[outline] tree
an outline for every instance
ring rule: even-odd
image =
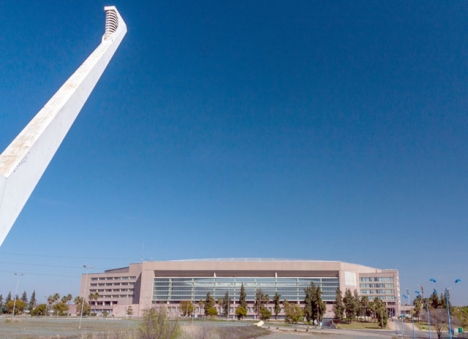
[[[31,316],[45,316],[47,313],[47,304],[40,304],[31,310]]]
[[[66,295],[68,296],[64,296],[61,298],[61,302],[65,304],[68,304],[72,299],[72,295],[70,294]]]
[[[447,308],[446,297],[443,293],[440,294],[439,303],[439,307],[446,308]]]
[[[3,296],[4,295],[0,294],[0,311],[1,309],[2,307],[3,309]]]
[[[350,289],[346,289],[345,294],[343,300],[344,305],[346,314],[346,318],[351,321],[353,321],[356,317],[356,305],[355,300],[352,293]]]
[[[223,315],[227,317],[228,319],[229,315],[231,301],[228,290],[227,292],[226,290],[224,297],[222,299],[221,297],[221,302],[219,303],[223,311]]]
[[[191,301],[189,300],[184,300],[179,303],[180,310],[183,316],[189,316],[189,317],[193,314],[195,307]]]
[[[268,321],[271,317],[272,314],[271,313],[266,307],[262,307],[262,309],[260,311],[260,319],[264,321]]]
[[[290,323],[296,324],[303,319],[304,315],[302,309],[299,305],[295,304],[290,304],[289,302],[285,304],[284,303],[285,317],[285,322]]]
[[[208,312],[209,309],[213,307],[214,309],[215,301],[213,297],[212,299],[210,292],[208,292],[206,296],[206,297],[204,305],[205,315],[209,315]]]
[[[451,312],[458,320],[460,323],[461,327],[468,327],[468,306],[463,306],[465,307],[453,307],[453,312]]]
[[[126,315],[128,316],[132,316],[133,314],[133,309],[131,305],[129,306],[128,307],[126,311]]]
[[[304,289],[305,294],[305,298],[304,303],[305,303],[304,310],[304,315],[306,319],[306,320],[309,324],[313,319],[313,309],[315,305],[314,306],[315,290],[316,290],[315,285],[312,281],[310,285],[310,286]]]
[[[204,306],[205,301],[202,299],[201,298],[198,302],[199,309],[199,313],[201,313],[201,309],[205,307]]]
[[[91,309],[88,303],[85,300],[83,304],[83,298],[79,296],[77,296],[76,298],[75,296],[74,302],[76,305],[76,309],[77,315],[80,315],[81,313],[82,307],[83,309],[83,316],[87,315],[89,314]]]
[[[376,319],[377,306],[378,306],[376,302],[375,304],[375,298],[373,301],[369,302],[368,308],[368,312],[370,313],[372,319]]]
[[[246,309],[247,309],[246,294],[245,289],[243,284],[241,284],[240,294],[239,299],[239,305]]]
[[[442,308],[437,308],[439,309],[434,309],[430,311],[430,318],[431,324],[435,329],[437,333],[439,339],[441,338],[441,333],[447,330],[448,330],[448,317],[447,310]],[[456,318],[451,317],[451,324],[455,326],[459,323],[458,322]],[[423,316],[426,317],[426,312],[424,309],[423,314]]]
[[[355,289],[353,293],[354,302],[355,308],[355,313],[357,317],[361,316],[363,311],[362,306],[361,308],[360,298],[357,289]]]
[[[37,300],[36,302],[35,292],[34,290],[29,301],[29,305],[28,308],[29,310],[33,310],[36,306]]]
[[[7,296],[5,300],[5,304],[12,300],[12,298],[11,291],[10,291]]]
[[[22,295],[21,300],[22,301],[26,304],[28,304],[28,300],[26,291],[24,291]]]
[[[23,313],[24,310],[26,306],[26,304],[22,301],[18,299],[16,301],[16,304],[14,300],[11,300],[7,302],[5,306],[7,313],[11,314],[13,311],[13,307],[15,315]]]
[[[369,300],[368,296],[362,296],[360,300],[360,309],[362,310],[361,313],[363,316],[367,317],[368,315]]]
[[[434,309],[440,308],[438,307],[441,306],[442,303],[440,301],[436,290],[435,289],[429,298],[428,303],[429,301],[429,306]]]
[[[218,313],[217,309],[213,306],[209,308],[208,308],[206,312],[206,315],[210,317],[213,317],[218,315]]]
[[[376,296],[372,302],[373,306],[373,308],[375,311],[376,318],[379,324],[379,325],[382,329],[386,327],[387,325],[388,316],[386,306],[384,302],[377,297]]]
[[[55,301],[55,297],[53,295],[49,295],[47,298],[47,302],[49,305],[49,312],[52,308],[52,306]]]
[[[333,308],[334,309],[334,313],[335,319],[339,320],[339,321],[343,320],[344,316],[344,313],[345,309],[343,304],[342,293],[340,289],[338,287],[336,290],[335,304]]]
[[[247,316],[247,309],[242,306],[238,306],[236,309],[235,314],[236,312],[236,318],[237,316],[238,320],[242,320],[243,318]]]
[[[269,298],[268,294],[264,294],[264,293],[261,288],[256,290],[255,302],[256,312],[258,317],[260,317],[260,314],[261,310],[264,306],[266,304],[269,302]]]
[[[177,321],[169,321],[165,308],[161,308],[157,310],[153,309],[145,310],[142,319],[137,328],[138,336],[139,339],[174,339],[178,337],[180,333],[180,327]]]
[[[90,301],[91,306],[92,305],[94,305],[94,309],[96,310],[97,302],[98,298],[100,297],[98,292],[94,292],[96,293],[90,293],[88,297]],[[91,315],[95,315],[95,311],[94,313]],[[92,301],[95,300],[94,302]]]
[[[53,307],[53,314],[56,316],[64,316],[68,315],[68,311],[69,309],[68,305],[62,302],[57,302]]]
[[[314,321],[317,320],[318,323],[321,327],[321,323],[326,312],[326,302],[323,301],[322,296],[322,292],[320,286],[318,286],[315,292],[315,309],[314,307],[315,312],[313,313]]]
[[[274,304],[274,308],[275,318],[277,321],[278,315],[281,311],[281,305],[280,298],[280,294],[279,294],[276,292],[273,299]]]
[[[419,295],[413,300],[413,306],[414,317],[418,318],[419,319],[422,308],[423,300],[422,302],[422,297],[423,296]]]

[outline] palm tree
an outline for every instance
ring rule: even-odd
[[[54,296],[50,295],[47,299],[47,300],[49,307],[48,313],[50,313],[50,310],[52,305],[55,301]]]
[[[77,312],[79,312],[81,314],[82,309],[84,314],[86,313],[85,304],[84,305],[85,301],[83,297],[78,296],[74,298],[74,302],[77,306]]]
[[[65,304],[69,303],[72,299],[72,295],[70,294],[66,295],[68,296],[63,296],[61,300],[61,302]]]
[[[92,300],[96,300],[95,301],[94,305],[96,306],[97,304],[97,300],[99,297],[99,293],[97,292],[93,293],[90,293],[89,296],[90,303]],[[95,308],[96,310],[96,307]]]

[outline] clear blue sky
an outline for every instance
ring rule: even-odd
[[[400,272],[402,290],[414,291],[421,282],[430,290],[429,279],[434,277],[445,287],[457,278],[464,280],[452,292],[454,304],[468,304],[467,240],[468,200],[468,4],[464,1],[243,1],[114,1],[127,23],[128,33],[0,250],[0,294],[16,290],[14,272],[23,272],[18,292],[35,290],[39,299],[56,292],[77,294],[83,264],[95,265],[95,273],[143,260],[234,257],[267,257],[346,261],[379,268],[397,268]],[[43,1],[5,0],[0,15],[0,149],[4,149],[100,42],[105,18],[102,1]]]

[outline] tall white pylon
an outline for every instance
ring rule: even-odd
[[[80,111],[127,32],[127,26],[114,6],[104,7],[106,14],[105,33],[100,44],[86,60],[55,94],[5,150],[0,156],[0,245],[2,244],[17,218]]]

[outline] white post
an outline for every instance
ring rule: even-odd
[[[81,330],[82,319],[84,307],[86,294],[87,284],[89,274],[89,270],[93,268],[93,266],[89,266],[83,265],[83,267],[87,269],[86,273],[85,284],[84,288],[83,297],[81,303],[81,308],[79,326],[79,330]]]
[[[14,305],[12,315],[12,319],[14,318],[16,302],[18,290],[19,278],[19,277],[24,275],[25,274],[20,274],[14,273],[15,276],[17,276],[16,289],[15,295],[14,298]]]
[[[106,15],[106,29],[101,43],[79,68],[64,84],[5,150],[0,156],[0,245],[2,244],[25,204],[50,162],[70,128],[111,59],[126,33],[127,28],[116,8],[112,7],[105,7]]]

